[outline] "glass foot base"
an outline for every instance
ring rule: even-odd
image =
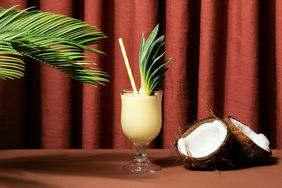
[[[132,161],[122,167],[124,171],[126,171],[132,173],[152,173],[157,172],[161,170],[161,167],[157,165],[152,163],[153,162],[148,161],[144,162]]]

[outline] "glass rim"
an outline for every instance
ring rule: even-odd
[[[134,93],[133,89],[129,89],[125,88],[127,89],[122,89],[120,93],[122,94],[127,93]],[[163,92],[163,91],[161,88],[160,90],[155,90],[151,92],[153,93],[149,96],[151,96],[155,94],[162,94]]]

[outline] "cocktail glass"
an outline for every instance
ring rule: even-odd
[[[153,172],[159,171],[161,170],[160,166],[152,163],[147,157],[146,148],[149,143],[156,138],[159,133],[161,129],[162,123],[162,90],[154,91],[150,96],[141,94],[136,94],[131,90],[122,90],[121,95],[121,123],[123,132],[128,139],[133,142],[136,147],[136,152],[135,156],[133,160],[127,164],[123,166],[123,169],[127,171],[132,173]]]

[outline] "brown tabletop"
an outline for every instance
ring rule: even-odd
[[[148,150],[149,156],[154,162],[159,164],[163,168],[160,172],[152,174],[129,174],[121,170],[121,166],[131,159],[135,150],[102,150],[97,150],[4,150],[0,151],[0,187],[32,188],[36,187],[43,188],[58,188],[62,187],[69,188],[105,188],[118,187],[146,188],[171,187],[175,188],[179,187],[200,188],[243,188],[247,187],[260,188],[282,188],[282,165],[281,160],[282,154],[282,150],[274,150],[270,161],[261,166],[252,167],[235,170],[217,171],[193,171],[185,169],[178,161],[176,153],[171,150]]]

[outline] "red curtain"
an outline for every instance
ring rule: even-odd
[[[166,35],[166,57],[173,57],[166,76],[164,91],[163,116],[163,127],[161,133],[151,146],[158,148],[170,148],[183,127],[208,116],[212,113],[225,117],[230,115],[242,121],[256,131],[264,133],[270,139],[272,148],[282,148],[282,32],[282,0],[265,1],[253,0],[249,1],[237,0],[168,0],[164,1],[150,0],[83,0],[79,1],[69,0],[54,1],[2,0],[0,6],[6,8],[18,3],[23,8],[29,6],[36,6],[45,11],[60,13],[80,19],[98,27],[109,37],[100,44],[100,48],[108,54],[105,58],[90,54],[102,69],[109,73],[111,81],[106,87],[93,87],[79,83],[67,77],[61,73],[37,62],[27,62],[26,76],[22,80],[0,82],[0,148],[127,148],[132,146],[122,133],[120,126],[120,92],[122,88],[131,88],[117,40],[119,36],[123,38],[131,66],[137,83],[139,83],[138,58],[138,51],[142,32],[149,33],[156,24],[160,23],[160,33]]]

